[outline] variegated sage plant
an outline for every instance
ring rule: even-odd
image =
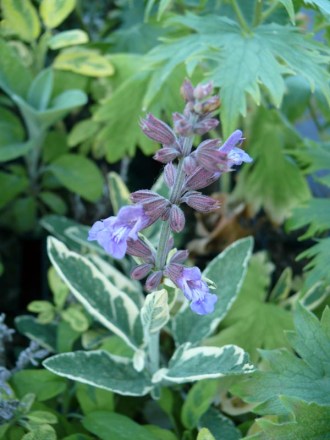
[[[185,216],[181,207],[184,203],[197,211],[204,213],[219,209],[218,202],[199,191],[219,179],[223,173],[232,171],[233,167],[253,160],[239,147],[243,140],[241,131],[237,130],[223,143],[218,139],[205,139],[194,149],[194,138],[205,134],[219,124],[214,115],[220,105],[219,98],[212,95],[212,83],[201,84],[194,88],[187,79],[181,89],[185,104],[184,112],[173,114],[174,129],[149,113],[141,122],[141,128],[148,137],[162,144],[153,158],[165,164],[163,178],[169,192],[167,198],[153,190],[144,189],[131,194],[132,203],[121,207],[116,215],[96,222],[89,231],[89,245],[116,259],[123,259],[127,253],[138,263],[131,272],[131,281],[121,274],[103,258],[93,255],[82,257],[54,238],[49,239],[48,251],[52,263],[73,294],[86,308],[89,314],[122,339],[132,350],[132,357],[118,356],[103,350],[81,351],[57,355],[44,361],[46,368],[60,375],[125,395],[144,395],[150,392],[154,398],[159,397],[161,387],[203,379],[251,372],[254,367],[249,363],[248,356],[241,348],[231,345],[220,347],[201,347],[201,342],[214,331],[229,309],[240,288],[251,252],[252,240],[248,238],[236,242],[210,263],[202,274],[199,268],[187,265],[188,251],[174,249],[173,233],[180,233],[185,225]],[[159,345],[162,329],[174,339],[176,348],[169,360]],[[147,239],[147,232],[156,223],[161,224],[156,244]],[[135,281],[145,279],[146,298]]]

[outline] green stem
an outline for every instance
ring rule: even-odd
[[[268,17],[272,15],[275,10],[277,9],[280,4],[281,3],[275,3],[267,9],[261,16],[261,21],[259,22],[265,22],[268,18]]]
[[[241,27],[246,34],[251,34],[251,31],[249,26],[237,2],[237,0],[232,0],[232,5],[237,17],[237,19]]]
[[[256,2],[255,11],[254,15],[253,26],[256,27],[260,24],[262,20],[262,16],[263,2],[262,0],[257,0]]]
[[[159,332],[150,335],[148,346],[150,365],[150,371],[152,374],[158,370],[159,366]]]

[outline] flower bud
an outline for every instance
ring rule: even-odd
[[[193,173],[196,169],[198,166],[198,164],[195,155],[196,157],[195,152],[194,152],[189,155],[190,156],[185,157],[183,167],[186,174],[189,175]]]
[[[148,190],[139,190],[131,194],[131,200],[135,203],[142,204],[144,211],[150,219],[149,225],[153,223],[160,218],[167,219],[169,214],[170,202],[165,198],[161,196],[155,192]]]
[[[130,275],[132,279],[136,280],[140,280],[146,277],[149,273],[153,267],[153,265],[149,263],[145,263],[137,266],[132,270]]]
[[[221,154],[218,149],[219,143],[220,143],[219,139],[214,139],[212,140],[206,140],[200,144],[196,151],[196,155],[198,164],[207,170],[213,172],[215,172],[221,169],[221,165],[226,166],[226,161]]]
[[[198,167],[194,172],[193,174],[186,178],[184,186],[187,189],[192,190],[201,189],[206,187],[210,185],[214,182],[218,180],[221,174],[220,170],[216,172],[211,172],[201,167]]]
[[[164,180],[167,186],[170,188],[173,186],[175,181],[177,172],[176,168],[171,161],[164,167]]]
[[[179,113],[173,113],[173,120],[174,128],[175,132],[183,136],[189,136],[193,133],[193,129],[192,125],[187,118],[183,115]]]
[[[204,84],[198,84],[195,88],[193,94],[193,95],[197,100],[201,100],[205,98],[211,94],[213,90],[213,85],[212,81],[211,81]]]
[[[148,244],[143,241],[139,238],[137,239],[139,240],[134,241],[130,239],[127,242],[127,249],[126,253],[130,255],[138,257],[142,259],[147,262],[153,263],[155,260],[155,255],[154,251],[150,248]]]
[[[212,130],[216,127],[218,126],[219,122],[217,119],[206,117],[207,118],[203,118],[194,125],[194,133],[201,135],[202,135]]]
[[[189,191],[191,192],[187,192],[182,198],[181,201],[184,202],[191,207],[196,210],[200,212],[207,213],[216,210],[220,207],[220,205],[218,201],[210,197],[204,195],[199,192],[195,191]]]
[[[175,159],[180,155],[180,153],[177,149],[170,147],[164,147],[157,151],[153,157],[156,160],[162,163],[167,163],[171,162]]]
[[[152,291],[156,290],[161,282],[163,276],[163,272],[161,271],[156,271],[151,274],[148,277],[146,281],[145,286],[146,290],[151,292]]]
[[[186,102],[190,101],[194,101],[194,89],[190,81],[186,79],[185,79],[182,86],[181,87],[180,91],[183,98]]]
[[[175,253],[171,258],[170,260],[170,264],[174,263],[181,264],[187,259],[189,255],[189,251],[187,250],[180,250],[176,252]]]
[[[172,205],[170,212],[169,220],[171,229],[176,232],[181,232],[183,229],[185,225],[185,217],[183,211],[176,205]]]
[[[199,114],[207,114],[213,112],[219,108],[220,106],[220,100],[218,96],[212,96],[212,97],[205,101],[204,102],[196,103],[194,107],[194,111]]]
[[[150,138],[164,145],[173,145],[176,141],[176,137],[174,133],[170,127],[165,123],[152,115],[153,114],[148,114],[145,119],[141,119],[141,128],[144,133]]]

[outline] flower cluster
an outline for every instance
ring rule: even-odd
[[[210,293],[208,285],[202,278],[200,270],[196,267],[188,267],[183,264],[189,252],[180,250],[173,253],[173,239],[170,232],[181,232],[185,225],[185,215],[180,206],[184,203],[199,212],[210,212],[219,208],[218,202],[212,198],[204,195],[199,191],[219,179],[222,173],[231,171],[233,167],[252,160],[250,156],[240,148],[243,139],[241,130],[236,130],[222,145],[220,139],[206,139],[194,150],[193,141],[195,135],[203,135],[218,125],[218,121],[213,117],[220,104],[218,96],[211,96],[213,89],[212,83],[200,84],[195,89],[187,79],[180,90],[185,101],[183,114],[173,113],[173,129],[165,123],[149,113],[141,122],[141,129],[148,137],[162,145],[153,158],[164,164],[164,180],[170,192],[167,198],[149,190],[140,190],[131,194],[132,205],[122,207],[117,215],[95,223],[89,233],[88,240],[96,240],[110,256],[121,259],[127,254],[140,258],[141,263],[131,271],[131,278],[139,280],[146,278],[145,287],[147,291],[155,291],[165,278],[169,278],[183,293],[191,303],[190,307],[195,313],[203,315],[214,311],[217,295]],[[154,249],[151,244],[145,242],[138,233],[158,220],[163,221],[158,248]]]

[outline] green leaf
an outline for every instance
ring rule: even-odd
[[[68,250],[64,244],[51,236],[48,240],[48,254],[51,261],[61,278],[68,286],[75,297],[84,306],[88,313],[98,320],[107,328],[119,336],[131,347],[136,350],[142,341],[142,327],[138,308],[129,296],[114,285],[90,261],[74,252]]]
[[[33,429],[32,431],[26,434],[22,437],[22,440],[56,440],[57,438],[55,430],[49,425],[44,425],[38,426],[34,428]]]
[[[295,122],[303,116],[310,101],[311,95],[310,87],[308,81],[300,76],[297,75],[286,78],[285,82],[286,88],[286,92],[282,104],[281,109],[291,122]]]
[[[89,322],[87,318],[83,312],[77,308],[72,306],[62,312],[62,316],[65,321],[69,323],[73,330],[74,330],[81,333],[86,331],[87,330],[89,326]]]
[[[276,0],[280,3],[285,7],[292,23],[294,24],[295,22],[295,13],[294,9],[293,0]]]
[[[170,317],[169,315],[168,298],[167,290],[163,289],[151,293],[147,295],[143,306],[141,310],[141,319],[146,339],[148,340],[149,336],[160,331],[166,324]]]
[[[122,395],[137,396],[145,395],[151,390],[152,386],[149,378],[146,372],[142,372],[138,373],[133,367],[131,359],[119,356],[111,355],[108,352],[101,350],[87,352],[82,351],[60,354],[46,359],[43,363],[44,367],[56,374],[70,379],[104,389],[109,390]]]
[[[317,244],[309,248],[299,255],[298,259],[308,258],[312,260],[306,265],[305,270],[307,270],[307,275],[305,281],[305,287],[308,289],[312,287],[316,283],[321,280],[329,284],[330,280],[329,265],[328,263],[330,258],[330,237],[318,240]]]
[[[52,266],[48,271],[48,283],[54,298],[54,302],[56,306],[60,309],[62,309],[63,308],[69,294],[69,290],[67,286],[63,282]]]
[[[26,394],[33,392],[39,402],[48,400],[62,393],[66,388],[66,381],[50,372],[43,369],[36,370],[38,369],[31,370],[25,369],[14,374],[10,380],[10,382],[18,398],[22,398]]]
[[[76,4],[76,0],[42,0],[40,6],[40,14],[46,27],[51,28],[51,29],[56,27],[63,22],[66,18],[74,9]]]
[[[62,51],[55,59],[53,64],[54,68],[61,70],[66,70],[88,76],[97,77],[106,77],[114,74],[114,67],[107,57],[98,53],[98,51],[76,47]]]
[[[0,107],[0,147],[19,142],[23,141],[25,135],[25,131],[21,123],[19,118],[12,112],[3,107]],[[1,156],[1,147],[0,149],[0,158]]]
[[[274,223],[280,223],[289,216],[292,209],[298,206],[310,197],[310,191],[305,178],[293,160],[285,154],[284,147],[296,144],[300,140],[293,130],[285,125],[277,111],[261,108],[256,115],[251,131],[249,154],[254,158],[253,164],[244,167],[238,177],[238,182],[234,194],[237,198],[245,200],[255,213],[262,207],[265,211]]]
[[[239,292],[246,273],[247,265],[251,255],[253,242],[251,238],[247,238],[237,241],[226,249],[209,263],[203,273],[205,277],[212,280],[217,286],[215,292],[219,297],[215,307],[215,311],[211,315],[199,316],[192,313],[186,302],[183,307],[171,322],[173,335],[178,344],[182,344],[188,342],[195,344],[204,339],[212,333],[227,313],[235,300]]]
[[[56,324],[42,324],[35,318],[29,315],[23,315],[15,318],[15,324],[19,332],[31,339],[34,340],[43,347],[47,349],[52,352],[55,351],[56,343],[56,334],[57,328]]]
[[[198,435],[196,440],[216,440],[215,438],[207,428],[203,428],[199,430]]]
[[[27,101],[31,106],[37,110],[42,111],[47,109],[51,96],[53,88],[53,73],[52,69],[48,68],[41,71],[32,82],[28,92]]]
[[[53,212],[60,215],[65,215],[67,211],[67,206],[62,198],[56,194],[52,192],[47,191],[43,191],[39,193],[39,197],[42,202]]]
[[[6,162],[12,160],[13,160],[19,157],[24,156],[31,150],[36,147],[36,143],[33,139],[32,140],[25,142],[16,143],[5,145],[0,147],[0,162]]]
[[[53,310],[53,305],[49,301],[41,300],[35,300],[28,304],[28,305],[27,309],[32,312],[37,313],[39,313],[50,310]]]
[[[76,388],[76,395],[82,412],[86,415],[94,411],[102,410],[107,411],[114,411],[114,395],[110,391],[97,388],[85,384],[79,383]]]
[[[87,43],[89,41],[89,37],[86,32],[79,29],[71,29],[73,30],[63,31],[51,37],[48,42],[48,46],[52,49],[55,50],[69,46],[83,44]]]
[[[225,375],[245,374],[249,374],[254,371],[254,366],[249,363],[248,355],[239,347],[232,345],[224,346],[220,348],[216,347],[198,347],[192,348],[189,342],[178,347],[171,359],[167,368],[162,368],[155,373],[152,379],[152,383],[158,383],[163,381],[167,381],[175,383],[183,383],[201,380],[221,377]]]
[[[329,220],[330,216],[330,200],[327,198],[311,198],[305,206],[297,207],[293,212],[291,218],[287,222],[287,226],[290,230],[294,230],[299,229],[303,227],[309,226],[307,230],[299,239],[305,239],[313,237],[317,234],[325,231],[330,228]]]
[[[90,227],[83,225],[75,226],[70,227],[65,230],[65,234],[71,240],[80,245],[83,249],[87,249],[92,252],[96,252],[103,256],[107,255],[103,248],[96,242],[87,240]]]
[[[53,161],[57,158],[64,154],[68,153],[67,137],[65,133],[57,131],[49,131],[47,134],[43,143],[42,154],[42,160],[47,164]]]
[[[271,368],[267,371],[254,372],[250,378],[234,386],[232,390],[248,402],[262,403],[253,410],[260,414],[286,414],[287,410],[278,397],[283,394],[286,396],[297,398],[323,405],[330,405],[330,361],[330,308],[325,308],[321,322],[311,313],[298,303],[295,315],[295,332],[287,332],[289,341],[297,355],[282,349],[269,351],[265,350],[261,351],[262,357]]]
[[[8,203],[15,198],[25,190],[28,186],[28,180],[24,177],[12,174],[9,174],[4,172],[0,172],[0,186],[1,190],[0,201],[0,208],[2,208]]]
[[[215,397],[218,392],[218,380],[203,380],[194,384],[189,391],[184,401],[181,414],[181,419],[184,426],[188,429],[192,429],[196,427],[201,417],[209,408]]]
[[[24,97],[32,81],[32,76],[31,72],[27,69],[22,60],[18,57],[16,52],[13,47],[8,44],[2,39],[0,37],[0,56],[1,60],[0,69],[0,85],[6,92],[12,96],[13,93],[16,93]]]
[[[47,411],[45,411],[36,410],[28,413],[27,417],[30,423],[35,424],[41,425],[44,424],[56,424],[58,421],[57,417],[53,414]]]
[[[152,50],[149,55],[149,65],[157,69],[158,83],[149,89],[144,101],[145,107],[152,100],[158,88],[163,86],[175,67],[185,62],[190,74],[201,60],[210,62],[212,67],[208,76],[220,90],[220,96],[222,103],[221,114],[225,137],[237,128],[239,115],[246,115],[247,103],[246,94],[250,95],[257,105],[261,103],[261,93],[260,84],[266,90],[271,101],[276,107],[280,106],[285,90],[283,76],[287,74],[298,74],[307,79],[313,92],[317,85],[330,103],[330,89],[328,83],[328,74],[323,66],[328,63],[328,53],[324,56],[325,47],[298,32],[295,28],[272,23],[259,26],[249,35],[244,34],[237,23],[227,18],[215,15],[203,16],[197,16],[189,13],[184,16],[178,16],[168,21],[170,25],[181,27],[183,36],[173,39],[168,39],[161,45]]]
[[[83,156],[72,154],[67,154],[61,156],[50,164],[47,168],[47,170],[52,172],[61,183],[68,189],[80,195],[88,201],[96,201],[101,197],[103,188],[103,178],[97,166],[90,160]]]
[[[280,398],[282,403],[292,415],[292,421],[281,423],[275,423],[266,419],[257,419],[257,425],[261,428],[262,432],[252,437],[247,437],[247,439],[266,440],[297,440],[310,439],[327,440],[329,437],[330,415],[330,406],[323,406],[313,403],[309,403],[295,398],[282,396]]]
[[[15,201],[10,212],[10,220],[11,226],[20,232],[26,232],[35,228],[37,221],[37,206],[36,199],[31,196],[23,197]]]
[[[330,13],[330,5],[328,1],[326,0],[304,0],[304,3],[307,5],[312,5],[317,7],[325,14],[329,15]]]
[[[314,142],[305,138],[303,148],[296,149],[292,150],[292,154],[294,155],[297,160],[306,170],[310,174],[315,171],[323,170],[326,163],[326,168],[328,168],[330,161],[330,143],[324,142]]]
[[[40,33],[40,24],[39,20],[38,15],[33,5],[30,0],[24,0],[24,2],[17,0],[2,0],[2,10],[5,21],[5,27],[10,29],[14,33],[18,35],[22,40],[30,42],[34,41],[38,37]]]
[[[242,438],[240,431],[236,427],[232,420],[226,417],[220,412],[214,408],[210,408],[202,417],[200,421],[200,426],[207,427],[216,439],[222,438],[228,440],[238,440]]]
[[[116,439],[117,440],[135,440],[158,440],[155,436],[146,429],[126,416],[118,413],[102,411],[96,411],[89,414],[83,419],[83,426],[89,431],[98,436],[102,440]]]
[[[107,176],[108,181],[108,185],[111,203],[114,213],[117,214],[120,208],[126,205],[131,204],[130,196],[130,192],[126,185],[120,176],[115,172],[110,172]]]
[[[69,135],[68,140],[68,145],[71,147],[75,146],[92,137],[96,134],[99,129],[100,125],[96,122],[90,119],[86,119],[75,124]]]
[[[256,362],[259,358],[258,348],[268,348],[287,347],[288,345],[286,338],[283,331],[288,330],[293,328],[293,321],[291,313],[278,305],[265,301],[268,297],[268,289],[270,284],[273,267],[265,258],[265,254],[257,254],[251,258],[247,274],[237,300],[223,322],[219,334],[211,338],[207,342],[208,345],[222,346],[224,344],[236,344],[243,348],[250,354],[252,361]]]

